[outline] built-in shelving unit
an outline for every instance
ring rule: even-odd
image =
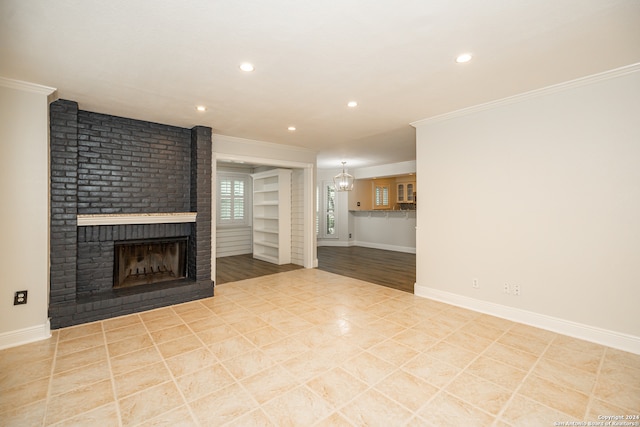
[[[268,171],[252,174],[253,182],[253,257],[265,261],[276,264],[286,264],[291,263],[291,170],[285,169],[274,169]]]

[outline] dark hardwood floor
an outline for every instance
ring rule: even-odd
[[[416,258],[415,254],[353,246],[349,247],[328,247],[318,247],[318,269],[330,272],[413,293],[416,279]]]
[[[253,258],[252,254],[245,254],[241,255],[216,258],[216,285],[231,282],[257,277],[303,268],[302,266],[291,264],[287,264],[279,265],[259,260]]]
[[[318,247],[318,268],[322,270],[413,293],[416,276],[415,269],[416,263],[414,254],[360,247]],[[293,264],[277,265],[254,259],[251,254],[217,258],[216,263],[216,284],[220,284],[287,271],[298,269],[303,267]]]

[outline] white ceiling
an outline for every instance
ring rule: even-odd
[[[353,168],[415,159],[415,134],[410,122],[623,66],[640,61],[640,0],[325,0],[321,1],[299,0],[0,0],[0,75],[58,88],[58,97],[77,101],[82,109],[187,127],[202,125],[213,127],[214,133],[304,147],[318,151],[318,167],[338,167],[343,159]],[[471,52],[475,58],[468,64],[456,64],[454,58],[461,52]],[[254,63],[256,71],[246,74],[237,69],[243,60]],[[352,110],[345,104],[355,99],[360,105]],[[203,114],[194,109],[200,104],[208,106]],[[297,126],[294,133],[286,129],[291,125]]]

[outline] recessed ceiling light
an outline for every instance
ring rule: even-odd
[[[351,108],[353,108],[357,106],[359,104],[355,101],[351,101],[347,103],[347,106]]]
[[[294,126],[289,126],[288,129],[290,131],[295,131],[296,129],[296,127]]]
[[[206,111],[206,107],[201,105],[200,105],[196,107],[196,110],[202,112]]]
[[[464,63],[468,62],[472,59],[472,55],[469,53],[462,53],[464,54],[460,54],[456,59],[456,62],[459,63]]]
[[[254,71],[254,67],[253,64],[245,62],[240,65],[240,69],[243,71],[248,72]]]

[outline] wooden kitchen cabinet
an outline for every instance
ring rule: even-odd
[[[397,184],[397,203],[415,203],[415,196],[414,198],[416,183],[414,182],[405,182]]]

